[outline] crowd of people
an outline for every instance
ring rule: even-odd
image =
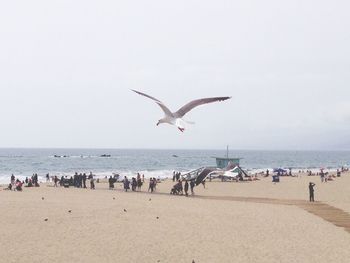
[[[35,172],[30,178],[26,177],[24,181],[21,181],[18,177],[16,180],[16,178],[12,173],[9,185],[4,189],[7,190],[23,191],[23,186],[26,187],[40,187],[38,179],[38,176]]]
[[[341,175],[342,173],[348,171],[342,167],[342,169],[337,169],[336,173],[334,174],[327,172],[324,171],[324,169],[320,169],[320,172],[314,173],[310,170],[307,170],[306,172],[308,176],[319,176],[322,183],[328,183],[326,182],[335,180],[336,177],[341,177]]]
[[[190,184],[188,181],[189,180],[184,180],[184,187],[183,184],[183,180],[178,180],[178,181],[173,187],[171,190],[170,194],[177,195],[184,195],[188,196],[188,191],[190,186],[191,194],[192,195],[194,195],[194,188],[196,184],[195,184],[194,180],[190,180]],[[205,183],[203,185],[205,188]],[[204,180],[203,182],[205,182]]]
[[[53,182],[53,187],[62,187],[69,188],[67,187],[84,188],[88,188],[87,184],[90,183],[90,189],[95,189],[95,181],[98,183],[100,179],[95,180],[94,175],[90,172],[89,176],[85,173],[79,173],[75,172],[74,176],[63,176],[59,177],[55,175],[56,176],[51,176],[48,174],[45,175],[47,183]],[[22,191],[23,184],[26,187],[39,187],[38,175],[36,174],[29,178],[28,177],[23,181],[17,180],[13,174],[11,176],[11,182],[6,189],[9,190],[15,190]],[[126,192],[130,189],[130,185],[132,191],[140,191],[145,181],[145,177],[144,174],[137,173],[137,177],[132,177],[131,181],[125,176],[121,183],[123,184],[123,188]],[[149,183],[148,192],[153,192],[156,190],[157,184],[160,180],[153,177],[149,179]],[[114,184],[118,181],[119,175],[115,174],[108,178],[109,189],[112,190],[114,189]]]
[[[55,187],[59,187],[59,186],[67,188],[69,187],[82,188],[87,188],[87,181],[91,182],[90,183],[90,189],[95,189],[95,181],[94,176],[91,171],[90,174],[86,176],[86,173],[80,173],[74,172],[76,173],[72,176],[68,178],[67,176],[61,176],[60,178],[57,176],[52,177],[52,180],[54,184],[53,186]],[[47,180],[49,183],[50,179],[49,176],[47,176]]]
[[[174,171],[173,174],[173,179],[172,177],[173,181],[174,182],[178,182],[181,176],[181,172],[178,172]]]
[[[129,179],[125,176],[122,182],[124,191],[127,192],[130,188],[130,184],[131,186],[131,190],[134,191],[141,191],[141,188],[145,180],[144,179],[144,175],[142,175],[142,179],[141,180],[141,176],[138,172],[137,175],[137,177],[132,177],[132,179],[130,183]],[[160,180],[153,177],[149,179],[149,183],[148,192],[154,192],[156,189],[157,183],[161,181]]]

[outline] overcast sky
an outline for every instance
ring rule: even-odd
[[[0,2],[0,147],[81,147],[116,148],[188,148],[223,149],[228,145],[233,149],[322,149],[326,150],[350,149],[350,1],[268,1],[226,1],[218,0],[136,1],[131,0],[119,1],[12,0]],[[212,96],[232,96],[232,100],[196,108],[186,118],[197,123],[181,134],[175,127],[167,125],[155,126],[163,114],[155,103],[130,91],[135,88],[159,99],[174,110],[193,99]]]

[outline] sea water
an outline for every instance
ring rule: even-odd
[[[8,183],[12,174],[22,179],[35,173],[39,174],[39,179],[42,181],[46,174],[61,176],[63,175],[72,176],[74,172],[83,173],[92,173],[100,177],[111,176],[114,172],[123,176],[134,176],[138,172],[145,174],[145,177],[158,177],[162,178],[171,177],[174,170],[184,172],[205,166],[216,166],[215,157],[226,157],[226,151],[214,150],[162,150],[130,149],[0,149],[0,183]],[[343,166],[346,167],[350,164],[350,152],[346,151],[242,151],[237,150],[229,152],[229,157],[242,157],[241,166],[253,173],[275,168],[291,168],[294,170],[304,170],[308,169],[315,170],[322,168],[334,170]]]

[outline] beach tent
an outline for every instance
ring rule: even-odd
[[[248,177],[248,174],[239,166],[235,166],[234,168],[230,170],[225,172],[224,175],[225,176],[238,176],[240,173],[246,177]]]
[[[195,181],[195,184],[198,185],[202,183],[206,178],[209,174],[215,170],[217,169],[215,168],[205,168],[197,177]]]
[[[277,168],[273,170],[274,173],[278,173],[282,174],[287,173],[287,170],[281,168]]]

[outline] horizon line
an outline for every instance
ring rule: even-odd
[[[126,148],[124,147],[119,148],[111,147],[55,147],[1,147],[0,145],[0,149],[27,149],[40,150],[40,149],[47,150],[78,150],[175,150],[192,151],[190,150],[217,151],[227,151],[223,148],[159,148],[139,147],[141,148],[133,147]],[[285,151],[306,152],[348,152],[350,151],[350,149],[250,149],[238,149],[232,148],[228,151],[270,151],[281,152]]]

